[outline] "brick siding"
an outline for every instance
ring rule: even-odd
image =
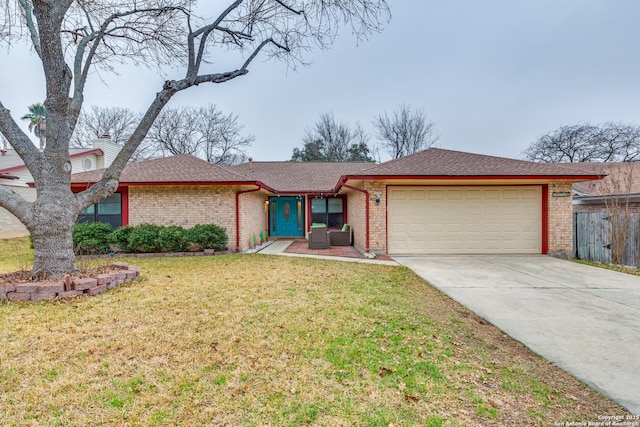
[[[224,228],[229,238],[229,247],[235,247],[236,226],[235,219],[235,193],[240,189],[236,187],[197,186],[150,186],[146,187],[133,186],[129,188],[129,225],[135,225],[146,223],[151,223],[159,225],[177,225],[188,228],[198,224],[214,223]]]
[[[369,192],[370,206],[370,251],[376,253],[385,254],[387,250],[386,243],[387,232],[386,227],[387,204],[386,197],[387,197],[386,184],[384,181],[364,181],[364,188]],[[379,193],[379,203],[375,203],[377,198],[376,193]]]
[[[553,192],[571,192],[573,184],[569,181],[551,181],[548,186],[548,253],[554,256],[567,257],[571,254],[573,243],[573,206],[571,197],[554,197]]]
[[[236,193],[242,189],[232,186],[227,187],[207,186],[153,186],[145,187],[131,186],[129,190],[129,224],[134,225],[145,223],[151,223],[159,225],[178,225],[188,228],[198,224],[214,223],[224,228],[228,236],[228,247],[236,250]],[[252,192],[239,195],[240,215],[240,236],[239,249],[244,250],[250,248],[251,236],[267,230],[264,204],[266,200],[266,196],[260,192]]]
[[[353,232],[353,245],[362,251],[366,250],[366,202],[364,193],[352,190],[347,193],[347,222],[350,226]]]
[[[268,226],[266,218],[265,204],[267,197],[260,192],[251,192],[239,195],[240,229],[240,236],[239,249],[244,251],[249,248],[252,242],[252,237],[254,233],[259,241],[259,234],[262,230],[263,233],[268,230]],[[233,242],[235,245],[235,233],[233,236]],[[232,238],[230,235],[230,244]]]

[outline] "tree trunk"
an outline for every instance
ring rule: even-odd
[[[29,230],[33,239],[34,253],[34,262],[32,276],[40,278],[60,278],[66,273],[77,273],[78,271],[75,266],[75,256],[73,244],[72,233],[77,217],[73,195],[68,191],[48,192],[39,195],[33,207],[34,219]]]

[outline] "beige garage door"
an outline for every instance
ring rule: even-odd
[[[388,253],[393,254],[457,254],[542,253],[542,238],[541,186],[469,187],[433,187],[388,187]]]

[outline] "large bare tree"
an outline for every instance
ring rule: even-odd
[[[374,119],[373,124],[377,138],[384,150],[394,159],[418,152],[430,147],[438,141],[439,137],[435,130],[435,124],[427,118],[424,112],[418,109],[413,109],[407,105],[403,104],[394,111],[392,116],[385,112]]]
[[[213,105],[202,107],[190,107],[166,108],[157,118],[147,136],[146,146],[155,149],[155,156],[162,156],[184,154],[191,154],[212,163],[225,166],[229,166],[243,162],[247,156],[245,150],[255,138],[251,135],[242,135],[243,126],[239,123],[236,115],[223,113]]]
[[[526,160],[551,163],[560,162],[617,162],[636,161],[640,160],[640,127],[629,124],[610,122],[598,125],[593,125],[586,123],[564,126],[541,136],[524,151],[523,156]]]
[[[340,27],[347,24],[357,36],[380,30],[381,20],[388,18],[388,6],[385,0],[306,1],[302,0],[238,0],[205,4],[210,8],[219,8],[212,19],[198,18],[198,2],[186,0],[7,0],[0,3],[0,44],[16,50],[24,44],[15,42],[15,37],[28,40],[41,61],[46,88],[44,104],[47,112],[46,145],[41,152],[20,128],[9,110],[0,101],[0,131],[24,161],[33,177],[37,193],[35,202],[29,202],[5,187],[0,186],[0,204],[23,222],[33,237],[34,255],[33,275],[57,278],[67,272],[76,271],[72,240],[72,230],[80,211],[117,190],[120,173],[145,136],[158,115],[174,95],[191,87],[207,83],[224,83],[247,74],[257,56],[279,59],[294,67],[305,62],[305,53],[315,48],[325,48],[331,45]],[[151,64],[155,67],[172,66],[182,68],[183,78],[165,80],[117,157],[98,183],[75,195],[70,189],[71,165],[68,152],[70,140],[84,102],[85,85],[95,70],[114,70],[119,63],[127,61],[142,65]],[[214,63],[237,63],[228,69],[216,70],[211,60],[217,55],[224,55],[226,59]],[[16,69],[16,82],[21,72]]]

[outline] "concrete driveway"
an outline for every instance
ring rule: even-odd
[[[393,257],[397,262],[410,268],[427,281],[531,349],[623,406],[635,415],[640,415],[640,277],[574,263],[545,256],[451,256]]]

